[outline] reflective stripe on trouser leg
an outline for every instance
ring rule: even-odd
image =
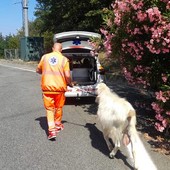
[[[64,93],[62,94],[57,94],[55,100],[55,110],[56,108],[55,112],[54,121],[55,119],[55,124],[60,124],[62,119],[63,111],[63,109],[62,111],[65,101],[65,97]]]
[[[55,119],[54,117],[55,121],[55,124],[60,124],[62,119],[62,108],[57,108],[55,112]]]
[[[54,100],[55,96],[52,94],[43,94],[44,107],[46,108],[46,114],[47,118],[48,128],[49,131],[55,128],[54,118],[55,110],[55,106],[54,104],[55,100],[54,102],[55,98]]]
[[[54,117],[54,110],[46,110],[47,117],[48,127],[49,132],[50,131],[54,129],[55,128]]]

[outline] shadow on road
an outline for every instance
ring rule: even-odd
[[[35,121],[39,121],[40,126],[45,132],[47,136],[48,134],[48,130],[47,119],[44,115],[44,117],[40,117],[36,119],[35,120]],[[64,119],[62,122],[63,124],[67,122],[68,121],[64,121]]]
[[[96,149],[100,151],[102,153],[107,156],[109,155],[109,151],[106,144],[104,139],[103,136],[102,132],[95,126],[95,122],[94,124],[89,123],[85,123],[87,124],[83,127],[87,128],[90,133],[89,138],[90,136],[92,146]]]
[[[45,131],[46,135],[48,135],[48,131],[47,118],[45,117],[40,117],[36,119],[35,120],[35,121],[39,121],[40,127]]]
[[[86,123],[85,128],[87,128],[89,130],[90,134],[89,137],[90,135],[91,143],[92,147],[93,147],[98,150],[102,153],[107,156],[109,156],[109,150],[103,137],[103,135],[101,131],[95,126],[95,122],[94,124],[88,123]],[[115,157],[117,159],[121,159],[127,167],[128,167],[132,170],[134,168],[128,163],[127,158],[124,154],[123,155],[121,151],[118,151]]]

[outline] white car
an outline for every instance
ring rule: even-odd
[[[104,70],[100,63],[99,62],[98,56],[93,56],[90,52],[94,49],[90,45],[88,41],[91,37],[101,38],[101,35],[96,33],[84,31],[68,31],[70,32],[65,32],[59,33],[54,35],[54,42],[58,42],[62,43],[63,50],[62,51],[63,55],[65,56],[69,59],[70,63],[70,68],[72,77],[72,81],[77,83],[72,87],[68,86],[68,90],[65,94],[66,97],[79,97],[77,98],[86,97],[92,97],[96,95],[96,88],[97,84],[104,81]]]

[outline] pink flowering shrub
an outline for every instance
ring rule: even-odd
[[[163,132],[164,130],[168,130],[170,127],[170,89],[166,91],[163,91],[155,92],[156,98],[156,102],[153,102],[152,104],[152,108],[155,110],[156,114],[156,118],[158,121],[155,125],[155,127],[158,131]]]
[[[127,80],[130,84],[141,85],[145,88],[155,90],[155,101],[152,105],[153,110],[155,110],[156,115],[155,117],[157,121],[155,124],[155,128],[159,131],[162,132],[170,127],[170,4],[169,0],[115,0],[112,5],[112,9],[107,13],[109,14],[104,20],[105,24],[101,30],[101,32],[104,36],[104,47],[108,56],[112,58],[118,58],[124,75]]]

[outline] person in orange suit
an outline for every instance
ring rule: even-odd
[[[52,139],[56,138],[57,133],[61,130],[63,130],[64,127],[61,121],[62,119],[63,111],[62,111],[65,101],[65,93],[67,89],[67,85],[72,86],[71,78],[70,74],[69,61],[66,57],[62,55],[62,44],[58,43],[54,43],[53,47],[52,48],[52,52],[47,54],[43,55],[36,69],[36,73],[42,74],[41,79],[41,87],[43,94],[44,108],[45,106],[46,111],[48,127],[48,139]]]

